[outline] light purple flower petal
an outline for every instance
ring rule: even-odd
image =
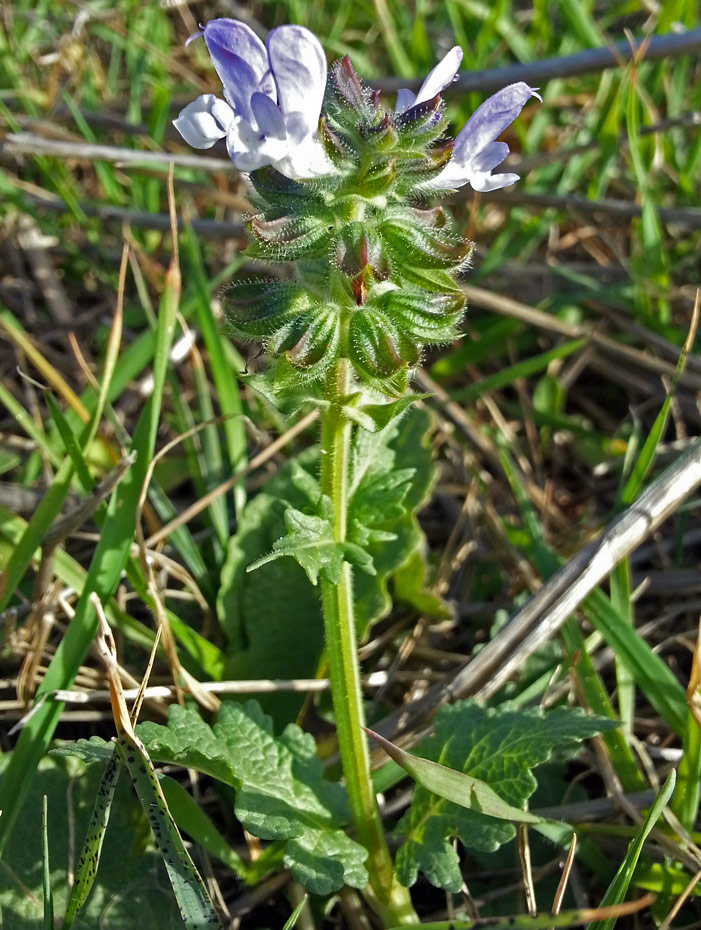
[[[395,111],[398,115],[403,113],[412,106],[416,98],[414,94],[411,90],[404,88],[398,89]]]
[[[472,163],[473,158],[500,135],[518,116],[526,102],[533,96],[538,96],[533,89],[522,81],[505,87],[484,101],[469,119],[456,138],[453,151],[453,159],[464,165]]]
[[[471,166],[476,172],[490,172],[505,160],[509,153],[509,146],[504,142],[493,142],[485,147],[482,151],[478,153],[472,161]]]
[[[476,191],[484,193],[507,187],[519,180],[520,176],[514,173],[504,173],[495,175],[486,172],[479,173],[470,178],[470,186]]]
[[[219,18],[207,23],[204,29],[204,37],[209,52],[224,89],[225,97],[239,114],[250,121],[252,115],[250,105],[251,96],[256,92],[265,92],[264,79],[269,69],[268,57],[263,43],[248,26],[234,19]],[[274,97],[274,85],[268,81],[268,86]]]
[[[211,94],[206,94],[199,97],[184,108],[173,122],[174,127],[178,130],[187,143],[196,148],[204,149],[209,148],[226,135],[235,115],[231,107],[224,101]]]
[[[485,192],[505,187],[515,182],[519,176],[511,173],[491,175],[492,169],[502,162],[509,152],[506,143],[494,142],[496,138],[511,124],[531,96],[541,99],[535,90],[522,82],[505,87],[490,97],[472,115],[456,138],[451,159],[438,176],[426,185],[432,189],[456,189],[468,183],[476,190]]]
[[[278,106],[266,95],[256,92],[251,96],[251,107],[255,120],[260,131],[264,136],[282,140],[286,138],[285,120]]]
[[[294,25],[284,25],[272,30],[265,41],[272,71],[277,86],[278,102],[283,114],[300,114],[308,135],[317,128],[326,85],[327,63],[323,49],[318,39],[306,28]]]
[[[194,147],[208,147],[225,135],[230,158],[240,171],[252,171],[265,165],[272,165],[291,178],[302,179],[330,173],[335,170],[324,149],[317,132],[326,84],[327,63],[323,49],[318,39],[306,28],[293,25],[282,26],[270,32],[265,46],[247,25],[236,20],[221,18],[208,23],[198,35],[203,35],[215,67],[223,85],[226,102],[206,94],[183,111],[174,124]]]
[[[242,117],[236,116],[229,127],[227,135],[227,147],[229,156],[236,167],[241,171],[252,171],[262,166],[272,164],[277,160],[285,156],[288,146],[285,139],[265,138]]]
[[[458,73],[463,56],[463,50],[458,46],[454,46],[432,70],[426,78],[420,88],[413,105],[419,104],[432,99],[449,85]]]
[[[308,135],[302,143],[291,147],[284,157],[275,161],[273,165],[280,173],[294,180],[302,180],[325,176],[334,172],[334,167],[327,154],[319,138],[315,135]]]

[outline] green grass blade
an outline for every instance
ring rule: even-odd
[[[44,794],[42,809],[42,871],[43,893],[43,930],[54,930],[54,910],[53,897],[51,883],[51,875],[49,851],[48,826],[48,803],[47,796]]]
[[[72,461],[74,467],[84,491],[88,492],[94,487],[94,481],[91,475],[77,439],[54,397],[47,391],[45,398],[50,413],[64,445],[65,451]]]
[[[153,766],[143,745],[134,745],[123,735],[117,742],[119,754],[130,775],[136,792],[153,832],[158,850],[165,865],[183,922],[188,930],[203,930],[207,928],[221,928],[221,924],[210,900],[204,883],[183,843],[158,782]]]
[[[543,822],[542,818],[507,803],[485,782],[475,777],[452,769],[443,765],[408,753],[370,729],[364,728],[380,745],[390,758],[407,771],[412,777],[429,791],[438,796],[468,809],[476,810],[496,818],[532,824],[539,824]]]
[[[511,366],[506,367],[498,372],[464,388],[451,391],[451,397],[462,402],[474,400],[488,391],[500,389],[513,384],[517,379],[535,374],[546,368],[554,360],[564,358],[579,350],[585,343],[585,338],[570,341],[547,351],[531,357]]]
[[[0,581],[0,611],[5,609],[22,579],[45,535],[59,514],[70,488],[74,471],[73,461],[67,457],[56,474],[50,486],[40,501],[12,555]],[[9,818],[6,812],[0,822]]]
[[[63,458],[50,440],[34,421],[32,417],[5,387],[0,382],[0,402],[12,416],[18,425],[46,456],[50,463],[56,467],[60,466]]]
[[[109,820],[114,793],[121,769],[121,761],[114,745],[112,755],[104,770],[98,789],[85,840],[81,852],[73,884],[70,893],[62,926],[63,930],[70,930],[79,911],[85,902],[91,890],[97,874],[103,842]]]
[[[242,408],[236,376],[228,362],[222,343],[224,338],[218,328],[211,309],[211,287],[207,279],[200,247],[192,227],[187,225],[185,235],[185,244],[198,297],[195,307],[196,318],[208,353],[211,371],[221,411],[226,418],[223,424],[230,466],[233,472],[243,469],[247,463],[245,430],[241,418]],[[240,483],[234,487],[234,499],[237,513],[241,513],[246,497],[244,484]]]
[[[521,510],[525,528],[530,538],[532,557],[543,579],[549,577],[557,571],[561,563],[558,557],[548,546],[543,536],[540,523],[510,458],[505,450],[500,450],[500,457],[505,473]],[[576,621],[571,617],[563,626],[561,633],[564,644],[571,656],[579,654],[577,670],[585,701],[593,712],[615,719],[606,689],[587,652],[582,634]],[[636,791],[645,788],[646,784],[623,733],[617,729],[602,733],[602,738],[609,752],[611,760],[626,791]]]
[[[594,589],[583,602],[582,607],[586,615],[631,674],[642,692],[675,732],[680,735],[685,731],[687,708],[684,690],[673,673],[660,657],[656,655],[642,638],[621,619],[613,607],[609,598],[599,589]],[[563,562],[545,543],[524,490],[515,479],[515,469],[503,449],[499,456],[524,515],[524,524],[530,536],[532,556],[544,577],[550,577]]]
[[[307,895],[304,895],[296,906],[288,919],[283,926],[282,930],[293,930],[302,911],[307,901]]]
[[[612,605],[622,622],[633,630],[635,626],[632,598],[630,568],[629,559],[625,559],[612,570],[610,578],[610,592]],[[633,677],[628,669],[616,659],[616,682],[619,713],[622,725],[627,734],[633,733],[633,728],[635,705],[635,690]]]
[[[683,734],[686,722],[687,708],[684,690],[672,671],[635,631],[626,626],[614,609],[609,598],[598,588],[584,600],[583,605],[587,617],[633,676],[638,686],[652,705],[663,717],[672,730],[679,735]]]
[[[230,846],[201,807],[179,781],[163,775],[159,780],[168,808],[179,828],[184,831],[209,854],[220,860],[241,879],[248,881],[251,870],[244,861]]]
[[[601,907],[617,905],[622,903],[629,887],[644,844],[655,825],[674,790],[676,775],[673,769],[659,792],[642,825],[635,838],[629,847],[625,857],[613,881],[607,890],[601,903]],[[594,921],[589,925],[589,930],[613,930],[617,918],[612,917],[604,920]]]
[[[683,737],[683,752],[677,771],[677,785],[670,806],[673,812],[688,831],[692,831],[698,814],[701,786],[701,729],[693,714],[689,710]]]

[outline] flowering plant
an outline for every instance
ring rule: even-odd
[[[260,563],[286,555],[297,559],[314,585],[320,581],[332,697],[341,758],[356,835],[367,851],[368,895],[389,925],[416,922],[407,890],[397,882],[372,789],[356,648],[358,618],[354,616],[353,571],[376,571],[366,542],[381,529],[360,533],[349,515],[351,457],[359,455],[354,433],[381,432],[404,411],[410,371],[420,362],[423,347],[455,339],[465,303],[455,275],[469,263],[472,246],[461,234],[447,209],[427,205],[428,198],[469,184],[476,191],[496,190],[518,180],[514,173],[493,173],[509,152],[506,143],[497,140],[536,91],[524,83],[510,84],[484,102],[451,142],[441,94],[457,76],[462,58],[461,48],[453,47],[428,75],[416,94],[402,88],[392,109],[359,80],[347,56],[333,65],[328,81],[325,56],[317,38],[305,28],[288,24],[272,31],[264,44],[245,23],[217,18],[195,35],[203,37],[223,87],[223,100],[207,93],[188,105],[173,123],[190,145],[205,149],[224,138],[234,166],[249,174],[256,212],[249,221],[249,255],[273,263],[289,263],[295,274],[233,283],[224,294],[229,321],[238,335],[263,341],[273,361],[270,373],[272,394],[311,400],[321,409],[321,465],[318,485],[307,475],[304,487],[313,504],[314,514],[288,508],[285,518],[288,533]]]

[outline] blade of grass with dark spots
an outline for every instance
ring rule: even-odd
[[[62,926],[63,930],[70,930],[76,917],[86,900],[91,890],[97,874],[103,842],[109,820],[114,793],[121,769],[119,756],[114,745],[111,757],[104,769],[98,789],[85,840],[81,851]]]

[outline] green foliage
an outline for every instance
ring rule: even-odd
[[[362,889],[368,879],[364,864],[366,851],[347,836],[342,828],[348,822],[349,814],[345,794],[340,785],[325,781],[313,738],[290,723],[278,739],[272,734],[272,721],[264,715],[256,701],[243,705],[228,701],[222,705],[217,722],[211,727],[204,722],[196,709],[172,706],[167,727],[145,722],[137,729],[151,756],[156,759],[189,767],[210,775],[236,790],[235,814],[247,831],[263,839],[282,843],[284,864],[299,883],[314,893],[327,894],[345,885]]]
[[[288,507],[299,514],[320,496],[316,479],[317,455],[309,452],[287,463],[249,504],[230,543],[228,557],[223,570],[217,610],[229,644],[225,677],[249,678],[254,667],[259,678],[312,677],[316,672],[323,647],[321,608],[318,592],[293,557],[269,561],[267,553],[286,539],[285,516]],[[426,410],[416,410],[373,433],[359,428],[352,449],[351,496],[349,514],[349,541],[372,559],[375,575],[357,570],[354,580],[357,626],[361,635],[392,608],[389,588],[396,577],[395,595],[403,602],[436,616],[449,615],[448,607],[425,590],[424,537],[415,515],[426,502],[436,474],[427,442],[432,418]],[[277,721],[294,719],[302,699],[270,695],[262,703]],[[258,559],[260,567],[249,573],[245,570]],[[376,411],[379,422],[384,412]]]
[[[564,708],[558,708],[546,714],[534,710],[514,711],[507,708],[485,709],[470,700],[442,708],[436,719],[434,734],[420,745],[420,756],[483,781],[509,805],[521,809],[538,786],[531,770],[554,755],[572,752],[579,742],[613,725],[611,721]],[[459,892],[462,881],[458,857],[450,841],[456,837],[466,848],[491,852],[515,836],[513,825],[436,796],[420,784],[416,788],[410,809],[398,824],[397,832],[405,837],[396,861],[398,877],[403,884],[413,885],[420,869],[431,883],[448,891]]]
[[[339,542],[334,539],[333,508],[330,499],[322,494],[318,482],[295,462],[291,462],[291,478],[296,487],[306,496],[308,504],[320,514],[307,514],[291,506],[285,508],[284,517],[287,534],[273,543],[273,551],[248,567],[247,571],[252,571],[285,555],[294,558],[304,570],[310,582],[316,587],[320,572],[332,584],[337,584],[341,575],[343,563],[347,561],[372,575],[376,574],[371,558],[363,548],[353,542]]]

